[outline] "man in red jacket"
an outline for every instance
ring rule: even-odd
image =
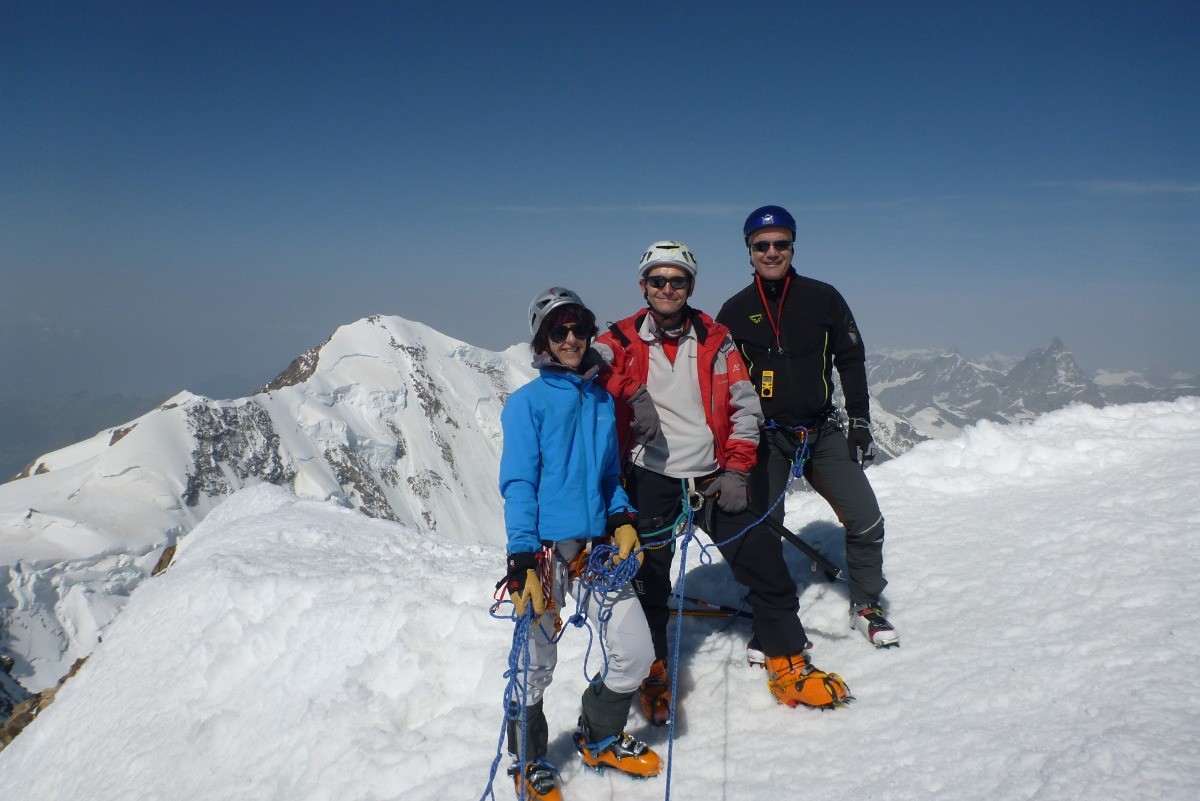
[[[841,677],[813,668],[805,651],[811,647],[798,616],[797,589],[784,561],[780,539],[757,522],[757,516],[748,510],[747,476],[755,461],[762,415],[757,395],[727,329],[687,303],[698,275],[695,257],[684,244],[672,241],[653,242],[639,261],[639,285],[648,308],[610,326],[594,345],[610,369],[601,372],[600,381],[616,400],[619,433],[626,462],[626,490],[639,511],[639,535],[647,550],[634,584],[651,629],[656,660],[639,693],[644,712],[654,724],[668,723],[671,698],[666,662],[674,530],[688,504],[704,503],[696,517],[731,567],[735,579],[747,588],[755,635],[765,656],[770,688],[781,704],[826,707],[841,705],[849,696]]]

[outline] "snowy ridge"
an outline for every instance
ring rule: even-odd
[[[305,355],[260,393],[248,398],[216,401],[184,392],[140,418],[38,459],[30,477],[0,485],[0,575],[0,650],[14,658],[13,676],[33,692],[53,685],[77,657],[86,656],[138,580],[148,575],[162,549],[190,531],[233,492],[264,481],[292,489],[300,497],[332,500],[373,517],[396,521],[460,543],[503,542],[501,504],[496,482],[501,441],[499,417],[506,396],[533,376],[527,347],[516,346],[503,355],[481,350],[399,317],[372,317],[338,329],[323,346]]]
[[[846,709],[825,713],[778,707],[742,656],[749,629],[739,620],[684,619],[680,661],[683,712],[675,733],[672,798],[762,799],[792,786],[824,801],[880,799],[1191,799],[1200,777],[1193,667],[1200,655],[1200,621],[1177,606],[1200,591],[1200,465],[1161,454],[1200,447],[1200,398],[1134,406],[1070,407],[1021,426],[981,423],[946,441],[928,442],[871,471],[888,522],[887,565],[891,613],[903,636],[901,649],[877,652],[847,628],[845,589],[825,582],[804,585],[800,606],[818,666],[842,673],[858,700]],[[0,757],[0,798],[336,800],[480,798],[500,734],[500,701],[511,627],[485,611],[504,558],[501,544],[466,544],[263,484],[236,493],[182,541],[174,566],[135,593],[92,657],[58,697]],[[552,760],[561,768],[567,799],[663,799],[664,778],[641,782],[584,770],[568,742],[584,680],[585,633],[569,626],[547,703]],[[827,506],[807,492],[788,501],[788,524],[840,560],[836,524]],[[739,593],[719,559],[703,565],[693,544],[688,559],[687,591],[711,601],[736,604]],[[665,754],[665,730],[649,728],[636,712],[629,728]],[[813,583],[806,559],[789,550],[793,575]],[[776,758],[780,744],[799,744],[802,758]],[[511,799],[511,785],[500,775],[495,797]]]

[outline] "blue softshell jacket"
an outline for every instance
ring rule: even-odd
[[[504,438],[499,487],[503,498],[509,553],[536,552],[543,542],[604,536],[609,515],[633,510],[620,481],[620,465],[615,426],[613,398],[593,381],[595,370],[584,376],[543,367],[539,377],[510,395],[501,417]]]

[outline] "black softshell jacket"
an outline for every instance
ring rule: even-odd
[[[852,314],[843,297],[833,286],[801,275],[789,268],[790,282],[780,310],[780,299],[786,279],[761,282],[768,305],[766,309],[756,280],[725,303],[715,319],[728,327],[747,364],[766,418],[783,424],[810,426],[832,409],[832,370],[836,364],[842,385],[848,416],[869,420],[869,399],[865,368],[865,349]],[[762,397],[763,371],[773,371],[772,397]],[[778,341],[771,322],[772,317],[779,326]]]

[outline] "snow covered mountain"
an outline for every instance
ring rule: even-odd
[[[1056,337],[1048,348],[1031,350],[1024,358],[1003,369],[997,367],[997,360],[971,361],[954,351],[883,351],[868,355],[868,379],[873,401],[881,410],[908,423],[918,439],[942,439],[954,436],[965,427],[980,421],[1021,422],[1074,403],[1103,406],[1106,402],[1098,386],[1084,374],[1067,348]],[[895,456],[896,446],[884,439],[883,443]],[[906,450],[902,441],[899,452]]]
[[[1116,404],[1142,403],[1156,401],[1171,401],[1179,397],[1200,395],[1200,375],[1193,373],[1146,370],[1142,372],[1102,370],[1095,375],[1094,380],[1107,403]]]
[[[503,543],[501,505],[496,485],[501,440],[499,417],[506,396],[533,376],[527,346],[520,345],[499,354],[476,348],[401,318],[375,316],[343,327],[250,397],[219,401],[182,392],[146,415],[34,460],[25,478],[0,485],[0,701],[0,719],[23,693],[51,688],[79,658],[88,655],[136,587],[149,575],[165,548],[178,542],[231,494],[262,481],[287,488],[302,498],[330,502],[460,543],[476,545]],[[896,353],[870,357],[873,429],[884,456],[898,457],[926,438],[948,438],[974,422],[1022,420],[1076,400],[1103,403],[1057,340],[1049,349],[1033,351],[1005,373],[952,353]]]
[[[303,498],[333,501],[372,517],[401,523],[458,543],[503,542],[501,504],[496,484],[501,438],[499,418],[506,396],[533,376],[527,346],[517,346],[502,354],[476,348],[401,318],[376,316],[339,328],[326,343],[298,358],[289,368],[251,397],[220,401],[183,393],[133,421],[37,459],[26,478],[0,485],[0,652],[12,658],[11,675],[32,692],[52,686],[77,658],[88,654],[133,589],[148,575],[163,550],[189,532],[228,496],[249,485],[265,482],[287,487]]]
[[[749,630],[742,619],[683,618],[678,646],[682,711],[673,732],[649,726],[635,711],[629,729],[671,760],[665,774],[644,782],[584,769],[570,743],[589,653],[589,632],[566,626],[554,683],[546,695],[551,761],[559,766],[567,800],[763,799],[791,787],[824,801],[925,799],[986,801],[1099,799],[1191,801],[1200,782],[1194,666],[1200,657],[1200,624],[1185,601],[1200,592],[1200,462],[1162,458],[1162,453],[1200,448],[1200,398],[1164,403],[1063,409],[1019,426],[982,422],[947,440],[926,442],[871,472],[887,520],[887,600],[902,637],[902,648],[877,652],[846,625],[847,588],[819,580],[797,550],[787,551],[816,665],[842,674],[858,700],[846,708],[826,713],[778,706],[743,654]],[[176,801],[513,799],[503,757],[493,774],[502,724],[502,698],[513,624],[487,614],[502,558],[502,544],[464,544],[387,519],[368,519],[337,500],[303,500],[287,489],[262,484],[237,491],[182,540],[172,568],[138,588],[87,664],[0,757],[0,798],[25,801],[158,799]],[[704,536],[678,551],[689,595],[737,606],[741,596],[717,553],[700,559]],[[838,527],[827,505],[809,492],[789,497],[787,523],[836,559],[842,558]]]

